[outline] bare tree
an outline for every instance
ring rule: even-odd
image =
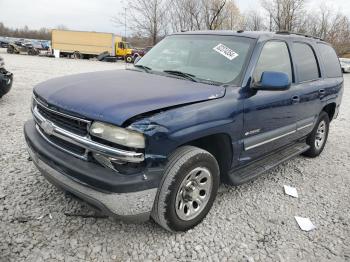
[[[270,29],[275,29],[279,31],[292,31],[299,26],[300,23],[305,14],[304,6],[305,0],[262,0],[262,4],[263,8],[267,11],[274,26],[275,27]]]
[[[46,28],[42,28],[38,30],[29,29],[28,25],[21,28],[19,28],[13,29],[5,26],[1,21],[0,23],[0,36],[23,38],[36,39],[47,40],[51,39],[51,35],[50,30]]]
[[[254,10],[249,10],[251,11],[246,12],[244,16],[244,29],[247,30],[254,31],[258,31],[267,30],[266,25],[263,17],[258,11]]]
[[[172,28],[175,32],[183,29],[192,30],[201,30],[205,29],[209,30],[228,29],[241,28],[242,18],[238,9],[233,0],[173,0],[172,2],[170,15],[172,24]]]
[[[346,52],[350,52],[350,22],[348,18],[339,12],[337,13],[334,12],[330,6],[322,5],[318,11],[314,11],[310,12],[304,17],[304,21],[296,31],[302,33],[312,35],[323,39],[331,43],[340,55]]]
[[[202,21],[201,2],[197,0],[173,0],[172,3],[169,14],[171,19],[172,29],[173,31],[190,30],[199,30],[203,27],[202,25]]]
[[[127,26],[132,30],[143,34],[148,37],[152,40],[152,44],[155,45],[161,36],[164,36],[167,32],[167,16],[166,18],[167,10],[167,6],[168,2],[165,0],[133,0],[128,2],[128,17]],[[115,24],[120,25],[125,25],[124,17],[123,19],[124,14],[119,14],[119,16],[113,17],[112,20]]]
[[[238,8],[233,0],[229,0],[226,4],[220,18],[222,21],[220,28],[220,29],[231,30],[236,30],[243,29],[244,25],[244,18],[241,14],[239,8]]]
[[[206,29],[211,30],[215,30],[220,28],[223,22],[223,19],[222,14],[224,10],[227,0],[202,0],[203,10],[204,14],[204,18]]]

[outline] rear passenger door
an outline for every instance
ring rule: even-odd
[[[321,78],[320,67],[320,62],[318,59],[312,42],[299,42],[295,41],[292,45],[291,51],[296,70],[296,83],[294,88],[297,94],[298,99],[298,103],[295,104],[296,115],[297,133],[298,137],[304,136],[311,132],[321,110],[320,96],[322,95],[323,89],[323,82]]]

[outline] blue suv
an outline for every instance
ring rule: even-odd
[[[284,32],[200,31],[174,34],[167,37],[136,62],[132,69],[87,73],[58,78],[37,85],[34,89],[32,108],[33,119],[25,123],[24,132],[32,160],[44,176],[53,184],[111,215],[133,221],[143,221],[151,217],[168,231],[185,231],[200,223],[210,210],[220,184],[239,185],[252,179],[288,159],[301,154],[310,157],[318,157],[326,144],[330,122],[337,116],[343,92],[343,79],[338,58],[332,47],[321,39]]]

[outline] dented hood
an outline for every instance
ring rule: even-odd
[[[129,70],[114,70],[112,71],[94,72],[68,76],[54,79],[41,83],[34,88],[34,92],[43,100],[48,104],[63,110],[89,119],[107,122],[120,126],[128,119],[141,114],[164,108],[190,103],[204,101],[221,97],[225,95],[225,88],[206,84],[193,82],[186,80]]]

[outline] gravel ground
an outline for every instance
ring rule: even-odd
[[[66,196],[46,181],[29,161],[22,131],[23,122],[31,117],[29,109],[32,89],[35,84],[53,77],[76,73],[119,68],[124,68],[122,63],[112,64],[88,61],[61,60],[20,55],[8,55],[0,48],[0,55],[4,57],[8,69],[14,73],[15,80],[12,92],[0,99],[0,261],[166,261],[210,260],[215,261],[350,261],[350,143],[349,137],[350,123],[350,74],[344,76],[346,85],[340,116],[332,124],[327,146],[321,156],[315,159],[298,157],[283,164],[253,181],[238,187],[230,187],[222,186],[212,210],[202,224],[185,233],[170,234],[152,222],[141,224],[128,224],[108,218],[89,218],[66,216],[67,212],[91,213],[92,208]],[[294,218],[295,215],[309,217],[318,228],[308,233],[300,230]],[[291,198],[283,193],[283,184],[295,186],[299,193],[299,198]]]

